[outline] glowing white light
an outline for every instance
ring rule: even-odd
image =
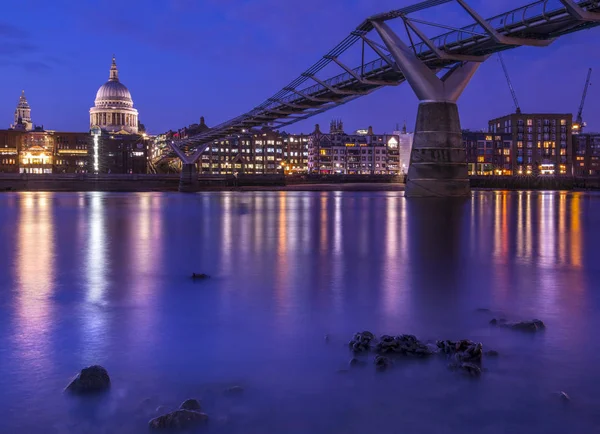
[[[93,137],[93,141],[94,161],[94,170],[97,174],[99,171],[99,147],[98,134],[94,134]]]

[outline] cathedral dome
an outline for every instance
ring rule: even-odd
[[[102,85],[97,92],[95,100],[95,106],[99,107],[118,106],[133,107],[133,102],[129,91],[126,86],[119,81],[117,68],[115,58],[113,57],[110,73],[109,81]]]
[[[117,102],[133,108],[133,102],[129,91],[126,86],[118,81],[108,81],[98,89],[95,100],[95,106],[97,107],[101,105],[114,105],[113,103]]]
[[[95,100],[94,105],[90,110],[90,129],[98,127],[107,131],[134,134],[138,134],[138,112],[134,107],[133,101],[130,93],[126,86],[119,81],[117,65],[114,56],[113,57],[110,72],[109,80],[98,89]]]

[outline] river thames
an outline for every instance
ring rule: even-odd
[[[1,193],[0,332],[0,431],[31,433],[145,433],[149,419],[176,407],[186,398],[199,398],[210,422],[197,431],[209,433],[482,433],[588,433],[600,431],[600,375],[600,265],[600,194],[569,192],[475,192],[468,200],[407,200],[398,192],[238,192],[187,194],[167,193],[35,193]],[[474,379],[449,369],[443,357],[396,359],[391,369],[377,373],[369,355],[367,367],[350,368],[348,342],[355,332],[364,330],[380,334],[413,334],[423,340],[469,338],[499,352],[499,357],[484,359],[482,376]],[[93,398],[66,395],[63,390],[73,375],[89,364],[103,364],[112,377],[110,392]],[[491,318],[500,316],[516,320],[538,318],[546,323],[546,330],[530,334],[488,325]],[[212,278],[193,282],[191,273],[208,273]],[[232,386],[242,386],[243,393],[232,395],[224,392]],[[560,399],[558,392],[565,391],[571,400]]]

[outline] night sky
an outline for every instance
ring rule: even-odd
[[[98,88],[108,79],[111,56],[115,53],[121,80],[130,90],[141,121],[153,134],[195,123],[202,114],[210,127],[251,109],[289,83],[345,37],[367,16],[413,4],[413,0],[31,0],[24,2],[3,2],[0,18],[0,128],[9,128],[21,89],[25,90],[32,109],[33,122],[48,129],[63,131],[86,131],[89,126],[89,111]],[[590,86],[584,117],[589,130],[600,131],[600,27],[563,37],[547,48],[540,49],[523,47],[504,53],[523,112],[565,112],[576,115],[588,67],[594,68],[596,86]],[[332,118],[342,118],[347,132],[372,125],[376,132],[390,132],[405,120],[412,131],[418,103],[408,84],[397,87],[388,87],[338,108],[289,127],[292,132],[312,132],[315,122],[327,126]],[[512,112],[514,108],[499,62],[493,56],[480,69],[459,101],[463,128],[479,129],[486,127],[488,119]],[[434,8],[421,17],[444,24],[463,25],[470,21],[456,4]],[[486,17],[526,4],[526,0],[470,0],[470,4]],[[442,33],[441,29],[422,28],[430,35]]]

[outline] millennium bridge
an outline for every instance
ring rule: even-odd
[[[197,177],[196,163],[208,146],[215,141],[254,127],[269,125],[280,128],[334,108],[384,87],[395,86],[407,81],[420,100],[405,192],[406,197],[439,196],[464,196],[470,194],[465,150],[462,144],[457,101],[481,63],[494,53],[523,46],[546,47],[563,35],[600,25],[600,0],[540,0],[489,18],[484,18],[464,0],[428,0],[414,5],[368,17],[337,45],[285,87],[251,110],[201,133],[171,144],[173,151],[182,160],[181,185],[192,184]],[[448,3],[457,3],[471,23],[461,27],[423,19],[431,10]],[[360,50],[361,63],[357,66],[350,66],[342,59],[349,50]],[[393,20],[400,21],[405,42],[388,25]],[[424,28],[439,28],[442,33],[432,37]],[[339,71],[333,76],[325,74],[333,66]],[[592,37],[598,47],[599,35]]]

